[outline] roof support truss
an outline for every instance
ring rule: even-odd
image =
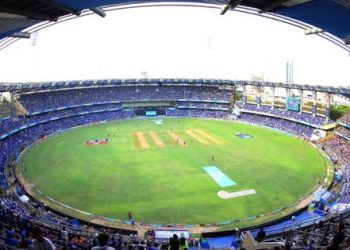
[[[1,4],[0,5],[0,12],[2,12],[14,14],[31,18],[31,19],[44,20],[56,21],[58,19],[53,17],[47,14],[39,13],[38,12],[25,9],[13,8],[15,7],[8,6]]]
[[[67,13],[68,14],[73,14],[78,16],[80,15],[80,11],[78,11],[72,8],[55,2],[48,0],[36,0],[38,1],[53,8],[58,9],[62,11]]]
[[[270,1],[269,1],[263,6],[259,12],[262,13],[269,12],[273,10],[278,7],[284,3],[290,1],[288,0],[272,0]]]

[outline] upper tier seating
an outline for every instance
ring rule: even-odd
[[[104,102],[122,101],[122,102],[146,100],[171,100],[182,99],[205,100],[209,100],[213,101],[217,100],[224,101],[230,101],[231,95],[230,91],[221,90],[215,87],[203,87],[181,86],[139,86],[137,87],[123,86],[117,87],[105,87],[89,88],[65,90],[24,94],[20,95],[20,100],[24,107],[30,112],[39,111],[61,107],[67,107],[77,105]]]
[[[299,112],[284,110],[286,109],[276,108],[272,109],[271,106],[263,105],[262,104],[259,108],[257,104],[255,104],[247,103],[243,105],[243,103],[239,102],[237,106],[241,108],[244,112],[244,110],[257,112],[269,114],[275,116],[281,117],[289,119],[293,119],[297,120],[311,124],[320,126],[326,124],[326,118],[318,115],[314,116],[312,114],[303,112]],[[334,121],[329,121],[330,124]]]

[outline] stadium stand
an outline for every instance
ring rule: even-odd
[[[287,119],[292,119],[301,121],[307,123],[320,126],[329,123],[333,123],[333,121],[326,121],[326,117],[322,117],[318,115],[314,116],[313,114],[304,112],[299,112],[289,111],[284,109],[278,108],[272,108],[271,106],[261,105],[260,107],[256,104],[247,103],[243,105],[243,103],[240,103],[239,106],[242,110],[243,112],[246,111],[253,111],[258,113],[269,114],[279,117]]]
[[[268,127],[271,127],[281,131],[287,132],[291,134],[297,135],[301,137],[304,137],[309,138],[313,132],[313,128],[309,126],[306,125],[293,122],[281,118],[265,116],[256,114],[242,113],[239,118],[239,120],[249,123],[256,124]]]
[[[194,105],[191,101],[193,100],[198,105],[202,102],[209,101],[215,104],[215,100],[224,101],[224,104],[230,101],[230,92],[220,90],[215,87],[193,87],[189,86],[185,87],[163,86],[146,86],[131,87],[127,86],[90,88],[84,88],[69,90],[60,90],[56,91],[22,94],[20,98],[21,103],[26,107],[29,112],[42,111],[42,106],[49,110],[52,109],[56,109],[59,107],[67,107],[85,104],[92,104],[101,102],[108,103],[115,101],[119,101],[124,102],[148,100],[156,101],[159,100],[177,101],[188,103],[189,100]],[[196,100],[202,100],[198,104]]]
[[[106,86],[33,92],[19,94],[18,99],[29,115],[2,119],[0,123],[0,168],[3,187],[14,193],[23,193],[22,189],[16,182],[13,173],[4,174],[7,165],[11,166],[22,150],[44,136],[51,135],[78,126],[103,121],[122,119],[131,119],[137,117],[134,108],[127,105],[147,105],[151,102],[166,104],[165,115],[177,117],[199,117],[228,119],[232,95],[231,91],[212,86],[160,86],[120,86],[114,87]],[[90,224],[79,224],[76,220],[57,214],[44,205],[32,200],[25,204],[20,201],[16,195],[6,195],[0,197],[0,221],[2,236],[0,242],[14,248],[30,249],[35,240],[32,235],[38,226],[44,233],[58,248],[81,249],[89,249],[97,244],[97,235],[101,230],[109,235],[109,245],[117,249],[167,249],[170,242],[155,239],[151,230],[143,237],[137,236],[135,231],[104,228],[97,228]],[[346,213],[340,218],[336,213],[330,218],[323,216],[310,215],[307,211],[297,215],[297,223],[289,218],[279,223],[266,226],[266,237],[263,242],[270,242],[270,246],[276,246],[275,242],[282,242],[287,249],[314,249],[332,247],[341,241],[344,246],[348,246],[348,242],[343,235],[349,228]],[[235,105],[241,108],[242,113],[238,117],[238,121],[268,127],[297,136],[310,138],[315,126],[325,124],[325,118],[305,113],[292,112],[276,108],[272,110],[270,106],[250,104],[243,105],[239,100]],[[343,177],[339,194],[334,201],[343,204],[350,204],[349,182],[350,178],[350,152],[349,141],[341,136],[349,136],[349,130],[343,126],[339,126],[335,131],[341,135],[333,135],[322,142],[323,149],[333,159],[343,166]],[[244,241],[244,235],[257,235],[258,230],[253,228],[249,233],[239,234],[232,238],[232,246],[237,248],[243,244],[248,249],[258,249],[259,244],[252,240],[250,247]],[[205,243],[205,237],[201,240],[190,237],[189,242],[189,248],[198,248],[200,243],[204,247],[215,247],[215,243]],[[339,120],[348,125],[349,113]],[[62,231],[67,231],[68,237],[62,237]],[[340,231],[338,225],[346,225]]]
[[[348,128],[340,126],[341,127],[336,128],[336,132],[341,136],[346,139],[349,140],[350,136],[350,130]]]
[[[345,165],[345,166],[350,165],[350,150],[349,141],[339,136],[333,136],[335,137],[330,138],[322,143],[324,149],[332,158],[340,161],[341,163]]]
[[[49,93],[37,93],[38,97],[28,93],[28,97],[21,96],[20,101],[30,114],[26,117],[2,119],[0,123],[0,173],[4,172],[5,165],[12,159],[26,146],[44,135],[48,135],[75,126],[103,120],[124,119],[136,117],[133,109],[125,109],[122,105],[112,104],[112,100],[138,100],[150,98],[172,99],[187,98],[203,100],[201,103],[194,101],[183,103],[177,100],[175,106],[167,109],[167,116],[225,117],[228,112],[220,109],[227,109],[230,104],[208,103],[203,101],[209,100],[218,95],[197,96],[198,89],[193,89],[193,97],[189,97],[170,86],[168,91],[163,91],[165,95],[157,94],[157,87],[142,97],[143,92],[123,90],[124,95],[102,93],[85,90],[68,90],[62,95],[53,96],[53,91]],[[50,213],[42,204],[30,204],[26,207],[14,196],[5,196],[0,198],[0,241],[5,249],[32,249],[34,228],[40,227],[44,234],[53,241],[57,248],[68,249],[87,249],[97,245],[96,230],[89,226],[83,226],[79,229],[73,227],[67,219],[56,214]],[[349,2],[344,0],[294,1],[245,1],[239,1],[243,7],[256,8],[266,16],[272,11],[271,18],[276,19],[278,15],[287,17],[282,20],[290,22],[296,18],[298,26],[305,21],[309,26],[318,27],[343,40],[349,33],[348,27],[349,19]],[[265,227],[268,241],[283,241],[286,249],[327,249],[350,248],[349,236],[344,240],[345,236],[349,235],[349,222],[345,215],[323,219],[318,222],[314,219],[301,221],[301,216],[297,216],[297,221],[287,221],[275,227]],[[19,15],[12,18],[5,15],[2,19],[1,38],[44,20],[51,21],[70,14],[79,15],[89,8],[99,7],[103,3],[99,1],[30,1],[26,5],[21,1],[3,1],[3,11]],[[300,123],[300,121],[320,126],[325,120],[321,117],[312,117],[306,113],[299,115],[281,110],[271,111],[270,107],[262,105],[259,109],[253,106],[248,107],[239,120],[266,126],[277,123],[274,128],[300,136],[309,135],[311,128],[306,124]],[[343,186],[339,198],[348,204],[349,163],[348,142],[342,135],[348,136],[348,131],[343,128],[337,128],[338,135],[329,138],[322,143],[326,152],[344,166]],[[133,235],[125,236],[119,232],[108,229],[101,229],[110,236],[109,245],[117,249],[168,249],[169,242],[153,240],[151,231],[144,239]],[[10,115],[8,105],[2,105],[1,110],[1,119]],[[350,113],[339,120],[346,125],[350,125]],[[189,248],[198,247],[196,240],[190,239]],[[93,81],[84,81],[84,86],[91,86]],[[97,80],[100,85],[107,84],[106,80]],[[116,1],[104,1],[106,5],[117,3]],[[349,51],[348,47],[343,42],[340,46]],[[227,5],[227,9],[233,6],[234,0]],[[78,85],[78,82],[70,82],[70,86]],[[67,232],[69,237],[62,237],[63,232]],[[238,248],[239,244],[232,244],[232,248]],[[220,0],[212,3],[223,4]],[[13,179],[11,175],[9,179],[12,184]],[[238,243],[242,243],[238,234]],[[322,34],[330,39],[327,33]],[[101,105],[95,102],[106,102]],[[222,244],[221,249],[228,246]],[[100,92],[106,92],[102,87]],[[252,229],[252,235],[257,234]],[[5,44],[10,43],[6,39]],[[45,98],[52,95],[52,98]]]

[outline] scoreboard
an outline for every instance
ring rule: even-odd
[[[140,108],[135,108],[133,109],[135,114],[138,116],[154,117],[160,115],[166,115],[166,108],[162,108],[148,107],[142,107]]]
[[[290,110],[299,112],[301,107],[301,100],[300,98],[292,97],[287,97],[286,102],[286,106],[287,110]]]
[[[156,116],[157,115],[157,111],[153,110],[149,111],[151,110],[147,110],[146,112],[145,110],[145,115],[148,116]]]

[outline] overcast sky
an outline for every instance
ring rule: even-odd
[[[350,86],[350,56],[346,51],[315,35],[305,36],[303,30],[272,20],[252,15],[231,11],[221,17],[219,9],[180,7],[148,7],[108,12],[106,19],[93,15],[58,24],[43,30],[29,40],[24,39],[0,51],[0,82],[54,81],[61,80],[115,78],[140,78],[145,71],[149,78],[209,78],[232,79],[251,79],[252,75],[264,76],[265,80],[285,82],[286,61],[294,61],[294,83],[341,85]]]

